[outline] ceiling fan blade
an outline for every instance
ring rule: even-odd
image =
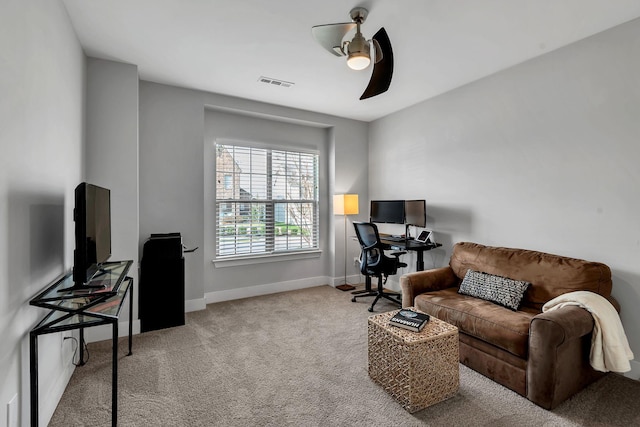
[[[360,100],[366,99],[378,95],[387,91],[390,85],[393,73],[393,53],[390,41],[385,29],[382,28],[373,36],[374,44],[377,43],[382,53],[382,57],[379,61],[375,62],[373,72],[369,84],[360,98]]]
[[[312,34],[319,44],[328,51],[336,56],[345,56],[341,49],[344,36],[351,30],[356,27],[356,23],[350,22],[352,23],[343,23],[320,25],[312,27]]]

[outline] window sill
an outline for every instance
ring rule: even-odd
[[[300,252],[263,255],[255,255],[239,257],[213,259],[212,261],[216,268],[231,267],[247,265],[270,263],[274,262],[298,260],[303,259],[318,258],[322,255],[322,250],[309,250],[311,251]]]

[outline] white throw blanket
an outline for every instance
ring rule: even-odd
[[[543,313],[566,306],[578,306],[584,308],[592,314],[595,324],[592,339],[590,355],[590,364],[596,370],[603,372],[613,371],[618,372],[626,372],[631,369],[629,361],[634,358],[618,314],[616,310],[608,300],[600,295],[589,291],[574,291],[559,296],[547,302],[542,309]]]

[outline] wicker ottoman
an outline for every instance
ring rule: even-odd
[[[390,318],[400,310],[388,312],[368,317],[368,372],[373,381],[382,387],[410,413],[415,412],[454,396],[459,389],[459,365],[458,328],[432,316],[427,324],[421,332],[414,332],[393,326],[388,324]]]

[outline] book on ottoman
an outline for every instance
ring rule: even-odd
[[[421,331],[429,320],[429,315],[411,310],[401,310],[396,314],[389,320],[389,324],[406,329],[417,332]]]

